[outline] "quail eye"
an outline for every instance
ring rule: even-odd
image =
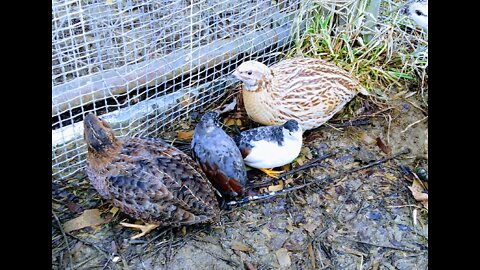
[[[252,71],[247,71],[248,76],[249,75],[252,75]]]
[[[421,11],[417,10],[415,10],[415,12],[418,16],[422,16],[423,14]]]

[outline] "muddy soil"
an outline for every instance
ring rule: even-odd
[[[71,232],[63,236],[58,225],[78,216],[86,209],[98,208],[109,218],[112,206],[99,198],[83,174],[61,181],[53,179],[52,194],[52,207],[58,221],[52,216],[52,269],[59,269],[406,269],[428,269],[428,213],[421,204],[414,199],[408,187],[411,183],[401,170],[400,165],[407,166],[413,171],[417,166],[428,170],[427,124],[425,109],[415,95],[408,98],[396,98],[389,102],[388,109],[370,118],[370,124],[352,127],[336,128],[327,125],[306,133],[301,157],[294,163],[294,167],[315,157],[338,150],[336,155],[323,161],[317,166],[290,176],[293,186],[318,179],[386,157],[389,147],[392,155],[408,146],[411,152],[391,161],[329,181],[321,181],[317,184],[266,200],[233,207],[225,211],[215,223],[179,228],[158,228],[145,237],[138,240],[128,239],[137,232],[119,226],[120,221],[135,222],[119,212],[107,224]],[[263,174],[253,169],[248,175],[253,182],[262,180]],[[388,147],[382,150],[376,143],[378,137]]]

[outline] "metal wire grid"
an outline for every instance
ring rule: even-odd
[[[254,56],[271,65],[278,59],[266,55],[275,55],[280,48],[279,44],[285,45],[295,12],[299,7],[300,0],[288,1],[257,0],[247,1],[217,0],[194,1],[178,0],[149,1],[52,1],[52,177],[69,177],[83,168],[86,149],[81,136],[83,116],[89,112],[108,115],[113,114],[112,119],[127,118],[114,128],[120,136],[155,136],[166,127],[176,123],[193,111],[197,111],[223,97],[226,90],[234,83],[224,79],[239,63]],[[160,104],[167,104],[165,108],[157,109],[153,106],[147,106],[142,118],[137,118],[135,112],[120,113],[144,102],[160,100]],[[163,68],[159,63],[167,64]],[[219,55],[214,54],[217,48]]]

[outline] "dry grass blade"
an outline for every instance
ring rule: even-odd
[[[67,233],[73,231],[81,229],[87,227],[96,226],[108,222],[107,220],[103,219],[100,215],[100,211],[97,209],[87,209],[78,217],[68,221],[64,223],[63,228]]]
[[[427,119],[429,117],[427,116],[423,118],[414,122],[406,127],[405,129],[401,131],[403,133],[407,131],[408,129],[417,124]]]
[[[54,218],[63,237],[67,248],[69,261],[69,263],[71,266],[73,261],[70,248],[68,239],[61,223],[58,217],[52,209],[52,214],[54,217]]]
[[[388,89],[393,85],[401,86],[418,78],[422,82],[426,81],[428,61],[428,42],[426,33],[420,32],[408,32],[404,29],[416,29],[412,22],[399,13],[400,3],[392,0],[382,1],[382,6],[378,0],[362,0],[358,1],[304,1],[299,17],[304,18],[306,28],[304,33],[300,31],[301,27],[297,26],[295,46],[287,55],[291,57],[299,55],[314,57],[320,57],[333,62],[357,76],[364,86],[370,91],[381,92],[376,86],[380,85]],[[419,89],[422,96],[427,85],[422,83]]]
[[[399,250],[404,252],[415,253],[420,253],[423,251],[412,249],[404,248],[392,246],[388,246],[382,245],[377,244],[363,241],[353,239],[345,237],[342,237],[342,239],[343,239],[354,242],[368,245],[372,246],[385,248],[390,249]]]

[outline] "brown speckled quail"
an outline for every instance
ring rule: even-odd
[[[122,223],[123,226],[141,229],[142,233],[132,238],[137,238],[144,235],[157,226],[178,226],[194,224],[208,221],[218,215],[219,209],[212,185],[198,166],[196,162],[184,153],[160,139],[152,138],[116,138],[108,123],[92,114],[88,114],[84,120],[84,139],[88,146],[86,172],[93,186],[103,198],[110,201],[123,212],[146,223],[146,226]]]
[[[263,125],[280,125],[291,119],[295,119],[304,131],[316,128],[324,124],[338,112],[353,98],[359,93],[369,95],[368,91],[363,88],[354,76],[334,64],[321,59],[296,57],[291,59],[283,60],[269,67],[257,61],[247,61],[238,66],[233,73],[235,77],[243,82],[242,95],[246,112],[251,119]]]

